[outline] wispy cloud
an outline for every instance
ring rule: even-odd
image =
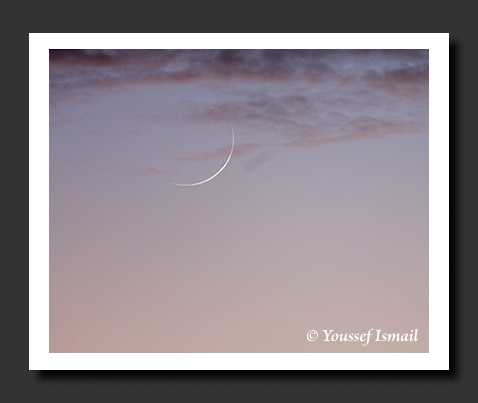
[[[194,156],[184,157],[179,160],[186,161],[201,161],[208,160],[225,157],[229,154],[231,149],[226,147],[222,147],[211,152],[203,153]],[[237,145],[234,148],[233,154],[235,157],[239,157],[251,154],[252,152],[265,146],[268,144],[262,143],[246,143]]]
[[[384,137],[389,135],[410,134],[415,134],[427,132],[428,127],[427,122],[396,122],[376,119],[366,116],[362,116],[348,122],[339,130],[337,135],[331,136],[322,136],[306,135],[300,136],[282,145],[285,147],[292,147],[305,148],[323,146],[330,144]]]
[[[266,150],[261,152],[256,156],[248,161],[246,163],[244,166],[244,170],[249,173],[253,172],[265,163],[270,160],[273,154],[274,153],[270,150]]]
[[[191,107],[183,120],[205,124],[224,122],[232,122],[239,124],[258,140],[265,140],[260,132],[274,133],[273,141],[265,141],[244,145],[243,154],[239,148],[236,156],[258,150],[267,146],[288,147],[311,147],[340,142],[360,140],[368,138],[376,138],[390,135],[426,133],[428,129],[428,98],[418,99],[414,97],[396,98],[386,94],[380,95],[368,88],[363,91],[355,91],[319,94],[291,95],[276,97],[265,95],[255,95],[236,100]],[[186,158],[190,160],[213,158],[227,154],[227,149],[220,149],[210,153]]]

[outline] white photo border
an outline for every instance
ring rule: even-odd
[[[29,33],[29,218],[29,370],[36,370],[297,370],[449,370],[449,33],[397,33],[289,34],[119,34]],[[429,49],[429,275],[429,353],[263,353],[140,353],[49,353],[49,76],[49,49],[196,49]]]

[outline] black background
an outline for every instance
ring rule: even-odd
[[[476,15],[473,2],[440,2],[403,0],[399,2],[373,1],[341,1],[260,3],[251,1],[214,3],[206,2],[162,2],[150,6],[137,1],[132,3],[107,3],[99,1],[34,3],[12,2],[2,6],[2,118],[7,122],[2,131],[4,226],[4,249],[12,258],[5,257],[2,273],[2,360],[1,393],[7,402],[26,401],[71,402],[108,401],[120,402],[212,400],[229,401],[298,401],[312,399],[326,402],[363,400],[370,401],[397,399],[404,402],[433,401],[469,401],[468,394],[476,383],[478,372],[475,368],[477,347],[476,334],[476,292],[478,264],[474,249],[476,242],[476,219],[472,209],[477,203],[476,182],[473,178],[477,137],[475,97],[478,89],[476,75],[478,71]],[[450,371],[187,371],[28,371],[28,244],[28,166],[28,110],[28,32],[390,32],[450,32]]]

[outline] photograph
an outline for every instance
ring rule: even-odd
[[[38,370],[360,370],[448,369],[449,363],[449,81],[449,34],[37,34],[30,34],[30,184],[29,369]]]
[[[401,49],[139,50],[49,50],[49,299],[49,352],[56,353],[428,353],[429,301],[429,53],[427,49]]]

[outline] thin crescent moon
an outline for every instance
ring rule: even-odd
[[[216,177],[224,170],[231,158],[233,153],[234,145],[234,130],[232,127],[232,147],[229,155],[225,163],[220,169],[219,171],[209,178],[203,181],[195,183],[189,184],[182,184],[170,182],[168,181],[170,184],[178,186],[195,186],[200,185],[206,183],[210,181]]]

